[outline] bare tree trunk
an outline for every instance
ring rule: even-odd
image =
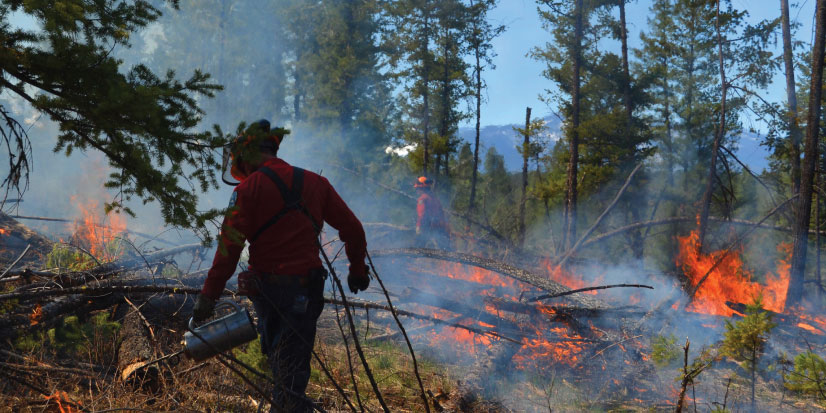
[[[522,151],[523,160],[522,177],[522,190],[519,207],[519,215],[518,232],[519,240],[518,242],[520,247],[524,245],[525,233],[525,215],[528,181],[528,162],[530,154],[530,125],[531,107],[526,107],[526,117],[524,135],[524,139]]]
[[[423,63],[423,99],[423,135],[424,148],[423,153],[423,175],[427,176],[429,157],[429,69],[429,53],[430,27],[430,10],[429,1],[425,0],[424,5],[424,40],[422,48],[424,62]]]
[[[471,190],[469,204],[468,216],[471,216],[475,205],[476,190],[478,170],[480,131],[481,103],[481,92],[482,84],[481,82],[480,43],[478,28],[476,20],[474,20],[474,35],[473,46],[475,58],[475,66],[476,78],[475,87],[476,109],[475,140],[474,144],[473,167],[471,181]],[[474,6],[474,2],[471,0],[470,4],[472,9]]]
[[[620,15],[620,33],[623,75],[623,98],[625,110],[625,121],[626,123],[625,132],[628,136],[632,134],[633,120],[633,105],[631,97],[631,79],[629,67],[629,62],[627,42],[627,31],[625,7],[626,0],[618,0],[618,4]],[[644,238],[638,230],[631,233],[631,249],[634,256],[637,260],[642,260],[644,253]],[[639,222],[641,219],[641,208],[632,205],[628,208],[633,222]],[[633,203],[640,203],[639,197],[633,197]]]
[[[800,185],[800,146],[802,135],[798,120],[798,113],[795,82],[795,78],[793,58],[793,51],[791,41],[788,0],[780,0],[781,6],[781,18],[783,42],[783,52],[786,76],[786,85],[788,108],[789,136],[791,172],[793,194],[799,193]]]
[[[793,232],[794,241],[790,274],[791,278],[786,301],[787,307],[801,304],[804,285],[804,273],[806,260],[809,223],[811,216],[811,208],[815,167],[820,119],[823,76],[824,44],[826,17],[826,0],[817,0],[815,41],[812,52],[812,70],[809,101],[809,109],[804,150],[804,156],[802,165],[800,194]]]
[[[720,109],[719,122],[717,126],[711,154],[711,158],[708,177],[702,203],[699,224],[699,244],[698,248],[702,251],[707,228],[710,207],[716,173],[716,166],[720,144],[726,133],[726,100],[728,87],[725,74],[723,48],[723,40],[720,25],[720,0],[717,3],[716,26],[716,30],[718,46],[718,59],[720,77],[722,90],[721,105]]]
[[[581,60],[583,35],[583,0],[576,0],[574,13],[575,17],[575,31],[574,42],[571,49],[573,63],[572,96],[572,110],[569,149],[570,156],[567,171],[566,196],[566,206],[565,210],[566,220],[566,249],[571,247],[576,240],[577,191],[578,155],[580,116],[580,104]]]
[[[621,46],[623,73],[623,97],[626,115],[626,133],[630,134],[632,125],[633,117],[632,119],[633,110],[631,98],[631,88],[630,86],[631,80],[629,68],[628,49],[627,44],[627,31],[625,11],[625,0],[618,0],[620,15],[620,24]]]
[[[821,197],[819,192],[815,192],[815,211],[816,247],[816,272],[817,288],[815,289],[815,293],[818,298],[818,303],[820,302],[822,285],[821,282],[821,240],[819,230],[821,226],[820,216],[821,206]]]

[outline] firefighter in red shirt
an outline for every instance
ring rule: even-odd
[[[310,364],[316,329],[316,322],[322,311],[324,282],[327,275],[319,258],[319,234],[325,221],[338,230],[350,264],[348,284],[352,293],[366,290],[370,282],[365,264],[366,246],[365,233],[360,222],[326,179],[314,173],[291,166],[277,156],[279,145],[287,131],[279,128],[271,129],[268,121],[262,120],[251,125],[232,143],[229,151],[225,150],[224,182],[237,185],[231,196],[230,207],[223,223],[218,250],[192,314],[196,321],[202,321],[212,316],[215,304],[230,277],[234,274],[245,240],[249,241],[249,270],[239,274],[239,290],[257,288],[247,292],[254,305],[262,350],[268,357],[276,384],[272,393],[275,404],[270,411],[312,411],[312,405],[304,395],[310,376]]]
[[[416,245],[420,247],[425,247],[446,248],[449,244],[449,236],[448,227],[440,201],[432,194],[433,180],[423,176],[418,178],[414,186],[418,192],[417,207],[416,236]]]

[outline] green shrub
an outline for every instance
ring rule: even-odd
[[[826,402],[826,362],[820,356],[810,351],[796,355],[794,362],[794,369],[785,376],[785,386],[791,390],[803,393],[817,395],[821,403]]]
[[[266,356],[262,353],[259,339],[256,339],[244,345],[236,348],[232,350],[234,357],[246,364],[254,368],[268,377],[272,378],[272,373]],[[254,374],[243,369],[241,370],[248,379],[256,379]]]
[[[661,335],[655,335],[650,342],[652,351],[651,358],[655,365],[661,368],[666,367],[679,360],[681,353],[679,345],[676,344],[676,336],[670,333],[668,337]]]

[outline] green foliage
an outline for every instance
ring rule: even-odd
[[[676,342],[677,338],[672,334],[668,335],[670,336],[656,335],[652,338],[650,343],[651,349],[651,359],[657,367],[663,368],[671,365],[679,359],[681,354],[680,346]]]
[[[97,256],[92,256],[90,252],[81,250],[71,245],[60,243],[53,244],[52,249],[46,256],[46,266],[49,268],[56,268],[66,271],[81,271],[90,269],[104,263],[110,262],[121,256],[127,247],[125,242],[119,239],[115,239],[110,241],[105,242],[97,252]]]
[[[96,314],[84,322],[80,322],[77,316],[66,316],[58,326],[47,331],[47,336],[52,347],[62,353],[70,355],[75,354],[82,354],[87,352],[95,342],[111,342],[116,336],[117,331],[120,327],[119,323],[109,320],[109,313],[104,311]]]
[[[134,197],[144,201],[158,201],[165,222],[176,226],[193,229],[209,240],[205,223],[218,215],[218,210],[200,211],[197,207],[198,194],[218,185],[213,173],[219,166],[212,148],[222,145],[224,138],[218,129],[213,133],[194,131],[204,114],[198,106],[198,99],[211,96],[222,88],[210,81],[210,76],[197,70],[188,79],[180,81],[171,69],[158,75],[143,64],[127,67],[111,53],[114,48],[129,47],[133,34],[158,19],[162,12],[148,1],[82,0],[71,2],[4,2],[0,7],[0,35],[5,41],[0,53],[5,76],[0,82],[2,91],[25,101],[35,110],[58,124],[60,129],[54,151],[69,154],[76,150],[93,150],[103,152],[114,171],[104,185],[117,191],[117,195],[105,208],[133,214],[125,202]],[[28,173],[28,162],[10,162],[10,169],[2,184],[5,188],[26,188],[19,176]],[[13,136],[17,144],[10,159],[27,160],[28,137],[24,129],[14,136],[3,134],[7,141]],[[36,20],[34,27],[21,27],[9,21],[16,12]],[[20,124],[3,106],[2,111],[4,126],[17,131]]]
[[[266,356],[262,353],[259,339],[256,339],[243,346],[240,346],[232,350],[234,357],[269,377],[272,377],[272,372]],[[251,372],[243,371],[243,373],[248,379],[257,380],[256,376]]]
[[[772,329],[777,325],[772,322],[772,315],[762,309],[762,296],[757,296],[752,303],[746,306],[746,316],[740,320],[733,323],[729,320],[725,320],[725,328],[724,339],[720,349],[720,355],[730,357],[739,362],[744,369],[749,370],[755,369]]]
[[[794,369],[784,376],[785,380],[785,386],[791,390],[803,393],[816,395],[821,403],[826,403],[826,362],[820,356],[810,351],[796,355],[794,362]]]
[[[90,349],[104,347],[114,342],[120,323],[109,320],[109,313],[104,311],[93,315],[86,322],[81,322],[77,316],[68,316],[62,319],[56,327],[43,331],[35,331],[29,334],[20,335],[15,341],[14,346],[18,351],[29,353],[34,352],[47,347],[65,356],[76,356],[88,353]]]
[[[15,309],[19,301],[19,300],[15,299],[10,300],[6,300],[0,301],[0,316]],[[14,286],[10,285],[1,290],[3,293],[12,292],[15,288]]]
[[[757,295],[752,303],[747,305],[744,318],[734,323],[729,320],[725,320],[725,328],[724,339],[720,349],[720,355],[729,357],[737,361],[744,370],[750,372],[751,379],[751,395],[752,409],[755,409],[755,396],[756,374],[759,362],[771,331],[776,325],[772,320],[772,315],[762,309],[762,295]]]

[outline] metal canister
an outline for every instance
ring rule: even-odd
[[[188,325],[191,331],[184,333],[184,353],[196,361],[201,361],[211,357],[257,338],[257,334],[251,317],[248,311],[236,303],[229,301],[221,301],[216,305],[215,310],[224,307],[231,307],[236,310],[232,313],[198,327],[195,326],[194,319],[190,319]]]

